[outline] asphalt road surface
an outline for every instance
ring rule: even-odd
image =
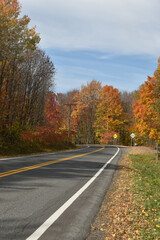
[[[90,226],[101,204],[105,194],[111,182],[118,161],[123,151],[116,147],[108,146],[103,148],[100,146],[91,146],[80,150],[38,155],[24,157],[5,159],[0,159],[0,240],[34,240],[38,239],[43,240],[82,240],[86,238],[90,230]]]

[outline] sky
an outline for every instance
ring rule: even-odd
[[[160,4],[160,0],[18,0],[22,6],[22,14],[28,15],[31,19],[30,27],[36,26],[36,30],[40,35],[41,39],[40,44],[40,48],[44,50],[54,63],[56,69],[55,80],[55,91],[64,93],[74,89],[80,89],[81,85],[84,85],[93,80],[101,81],[102,85],[111,85],[117,88],[121,91],[133,91],[138,89],[140,85],[146,81],[148,76],[152,77],[157,67],[157,61],[160,55],[160,13],[159,15]]]

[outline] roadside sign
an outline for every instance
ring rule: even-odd
[[[133,132],[130,136],[132,137],[130,138],[134,138],[135,136],[135,134]]]
[[[115,134],[112,136],[116,139],[118,137],[117,134]]]
[[[131,146],[132,146],[136,145],[134,143],[135,134],[133,133],[130,135],[131,139]]]

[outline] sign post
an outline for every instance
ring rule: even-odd
[[[133,132],[130,136],[131,138],[131,146],[133,146],[134,145],[134,141],[135,135]]]
[[[158,157],[159,153],[159,147],[157,142],[156,145],[156,160],[158,160],[158,159],[159,155]]]
[[[113,136],[114,140],[114,144],[115,143],[115,139],[116,141],[118,136],[116,135],[118,134],[114,134]]]

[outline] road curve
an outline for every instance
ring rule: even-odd
[[[102,201],[105,193],[111,182],[113,174],[116,168],[117,162],[121,154],[117,147],[109,146],[103,148],[99,146],[92,146],[90,147],[74,151],[62,152],[50,154],[42,154],[38,155],[0,160],[0,237],[1,240],[21,240],[25,239],[30,240],[34,240],[38,239],[45,240],[81,240],[85,239],[88,233],[94,217],[97,212]]]

